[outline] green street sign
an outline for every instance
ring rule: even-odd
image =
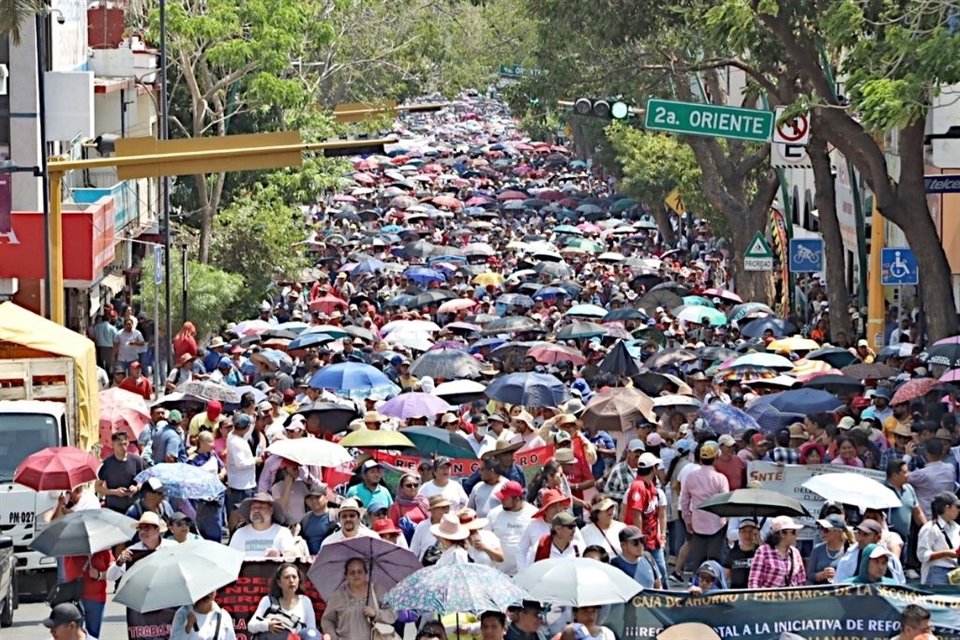
[[[538,69],[525,68],[524,66],[519,64],[511,65],[506,65],[500,64],[498,70],[498,75],[507,78],[535,77],[542,75],[542,70]]]
[[[773,269],[773,252],[769,244],[764,237],[762,233],[756,232],[744,254],[744,267],[746,271],[768,271]]]
[[[739,139],[760,142],[769,142],[772,136],[775,119],[774,112],[758,110],[698,103],[679,102],[652,98],[647,103],[644,128],[684,134]]]

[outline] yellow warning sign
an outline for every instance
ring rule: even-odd
[[[677,188],[674,188],[667,196],[664,201],[665,204],[678,215],[683,215],[686,211],[686,207],[684,202],[681,197]]]

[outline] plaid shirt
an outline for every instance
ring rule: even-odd
[[[622,502],[628,490],[636,478],[636,470],[631,468],[626,461],[622,461],[613,466],[607,479],[604,486],[604,492],[611,498],[618,502]]]
[[[770,460],[776,463],[791,464],[800,464],[800,452],[796,449],[784,447],[776,447],[770,452]]]
[[[748,584],[748,589],[759,589],[792,586],[802,586],[806,584],[806,580],[802,557],[798,549],[791,546],[789,550],[790,554],[789,558],[781,558],[776,548],[763,543],[757,550],[752,563],[749,575]]]

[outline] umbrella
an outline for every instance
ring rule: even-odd
[[[568,391],[565,385],[553,375],[529,372],[518,372],[499,377],[487,387],[485,393],[491,399],[516,405],[531,407],[558,406],[568,399]]]
[[[508,293],[500,296],[496,299],[496,303],[505,307],[518,306],[525,308],[530,308],[535,304],[534,300],[529,296],[521,294]]]
[[[392,431],[362,429],[353,432],[342,438],[339,444],[345,448],[378,449],[403,449],[416,446],[411,440],[399,432]]]
[[[465,298],[459,298],[447,301],[446,301],[437,308],[438,313],[455,313],[462,310],[469,310],[476,306],[477,302],[473,300]]]
[[[431,393],[412,392],[398,395],[384,403],[378,410],[381,414],[402,419],[421,417],[432,417],[454,409],[446,401]]]
[[[408,332],[425,333],[439,332],[440,328],[436,323],[428,320],[396,320],[385,324],[381,329],[381,334],[386,335],[401,329]]]
[[[953,383],[960,382],[960,369],[953,369],[946,372],[938,379],[942,382],[947,383]]]
[[[891,358],[895,358],[902,359],[911,356],[916,346],[911,343],[901,342],[897,344],[885,346],[878,351],[876,358],[877,361],[882,361]],[[945,360],[944,362],[935,362],[927,364],[947,364]],[[926,359],[929,353],[923,355],[923,359]],[[950,351],[949,346],[946,350]]]
[[[275,349],[265,349],[261,351],[253,354],[249,359],[253,362],[262,365],[269,371],[281,370],[287,372],[293,372],[293,361],[285,352]]]
[[[742,298],[734,292],[720,288],[708,288],[703,293],[704,296],[713,297],[718,297],[724,300],[738,304],[742,304],[743,302]]]
[[[271,329],[275,328],[275,326],[263,320],[256,319],[239,322],[233,331],[236,335],[242,337],[262,334],[263,333]]]
[[[301,465],[325,467],[335,467],[353,460],[353,456],[341,445],[318,438],[301,438],[275,441],[267,449],[268,453],[273,454]]]
[[[322,368],[311,377],[308,384],[311,388],[320,389],[329,389],[341,395],[354,399],[364,398],[377,393],[389,396],[396,395],[400,390],[384,373],[372,366],[361,363],[344,362],[326,366]]]
[[[437,396],[442,398],[451,405],[459,405],[471,403],[484,397],[485,385],[481,383],[469,380],[455,380],[439,384],[436,386],[433,393]]]
[[[241,399],[241,394],[233,387],[206,380],[192,380],[183,385],[181,390],[183,393],[198,396],[206,400],[215,400],[229,404],[238,404]]]
[[[760,429],[759,425],[755,419],[744,411],[734,406],[717,401],[706,404],[699,410],[699,414],[707,423],[712,430],[718,434],[730,434],[749,429]]]
[[[422,566],[416,556],[408,550],[376,537],[361,536],[325,545],[320,551],[308,571],[308,577],[324,599],[328,601],[333,593],[343,585],[346,563],[356,558],[361,558],[368,564],[368,575],[371,585],[379,590],[388,591]]]
[[[570,362],[576,366],[583,366],[586,362],[586,358],[575,348],[553,343],[547,343],[542,346],[532,348],[528,351],[527,355],[534,358],[538,362],[545,364],[555,364],[559,362]]]
[[[403,272],[403,276],[415,282],[419,285],[425,287],[431,283],[436,282],[442,282],[446,279],[443,274],[436,270],[424,267],[412,267]]]
[[[484,327],[482,333],[488,335],[492,335],[504,333],[515,333],[531,331],[542,331],[542,327],[533,320],[525,316],[507,316],[509,317],[499,318],[488,323]]]
[[[668,394],[661,396],[653,397],[653,405],[655,409],[664,408],[668,408],[674,410],[681,408],[689,409],[694,408],[699,409],[703,406],[701,401],[695,397],[676,394]]]
[[[403,347],[415,351],[425,352],[431,349],[434,345],[429,334],[421,332],[410,332],[396,331],[387,335],[384,339],[385,342],[391,345]]]
[[[243,553],[220,543],[204,540],[196,540],[159,548],[140,560],[129,569],[121,580],[113,601],[141,613],[192,604],[203,597],[237,580],[244,558]]]
[[[348,302],[332,294],[328,294],[314,300],[309,303],[310,310],[314,312],[322,312],[326,314],[330,314],[337,310],[344,311],[348,308]]]
[[[863,391],[864,385],[858,380],[844,375],[830,374],[816,376],[808,380],[803,386],[807,388],[819,389],[836,394],[855,394]]]
[[[333,342],[336,338],[324,333],[310,333],[301,336],[290,342],[287,346],[288,351],[293,351],[299,349],[305,349],[313,347],[318,347],[328,343]]]
[[[432,244],[424,240],[419,240],[406,245],[403,249],[403,253],[408,257],[412,257],[425,258],[432,254],[436,247]]]
[[[706,362],[725,361],[729,359],[737,357],[737,353],[724,347],[714,346],[705,346],[696,350],[700,360]]]
[[[746,488],[716,495],[701,503],[697,508],[721,517],[741,517],[764,518],[780,516],[801,517],[810,515],[804,506],[796,499],[775,491],[756,488]]]
[[[411,367],[410,374],[419,377],[429,376],[435,379],[443,379],[447,380],[480,377],[480,365],[478,361],[465,351],[457,349],[438,349],[426,352],[414,361]]]
[[[657,307],[661,307],[664,309],[674,309],[682,304],[682,298],[671,290],[665,289],[652,290],[639,299],[637,305],[649,316],[654,316]]]
[[[792,336],[772,341],[767,347],[767,351],[776,352],[785,351],[792,352],[815,351],[820,349],[820,344],[814,340],[800,336]]]
[[[142,395],[116,387],[102,390],[99,394],[100,412],[99,424],[102,434],[107,434],[107,438],[100,437],[103,442],[109,440],[109,435],[119,430],[125,431],[131,440],[136,440],[144,428],[150,421],[150,411]]]
[[[791,371],[794,367],[794,363],[785,357],[769,353],[749,353],[737,358],[728,364],[724,364],[719,367],[721,370],[730,368],[743,367],[750,367],[772,369],[778,371]]]
[[[609,312],[602,318],[602,322],[605,323],[615,321],[638,320],[645,320],[646,318],[645,314],[638,309],[626,308],[621,308]]]
[[[805,415],[815,412],[832,412],[844,404],[837,397],[830,393],[816,389],[802,388],[783,392],[768,397],[770,404],[781,412]]]
[[[641,364],[629,351],[626,343],[620,340],[614,346],[606,355],[599,366],[600,371],[613,374],[627,376],[633,376],[638,374],[641,369]]]
[[[882,363],[875,362],[870,364],[860,363],[853,364],[843,367],[841,371],[845,375],[858,380],[876,380],[888,378],[897,375],[898,371],[892,367]]]
[[[675,308],[675,314],[678,319],[682,321],[697,323],[703,323],[705,319],[711,326],[721,326],[726,325],[728,321],[725,313],[711,307],[700,305],[693,305],[689,306],[684,306],[678,313]]]
[[[14,474],[13,481],[36,491],[68,491],[82,484],[96,480],[100,462],[90,454],[75,447],[47,447],[28,456],[17,466]]]
[[[537,601],[576,607],[594,606],[627,602],[641,590],[641,585],[614,566],[585,558],[553,558],[536,562],[516,575],[513,580],[516,585],[527,590],[533,599]]]
[[[821,474],[809,479],[802,484],[804,488],[822,497],[826,500],[856,506],[864,510],[868,508],[882,510],[901,507],[903,502],[891,489],[878,481],[863,475],[847,472]]]
[[[564,313],[565,316],[577,316],[595,318],[604,318],[608,315],[608,311],[604,308],[600,306],[592,304],[578,304],[573,306]]]
[[[583,421],[588,424],[596,424],[599,428],[624,431],[633,427],[638,421],[645,420],[654,424],[657,419],[651,398],[638,389],[632,387],[618,388],[607,389],[594,395],[587,405],[582,417]]]
[[[897,388],[890,402],[891,405],[906,403],[914,399],[922,397],[937,387],[942,384],[938,379],[932,378],[916,378],[908,381]]]
[[[308,416],[314,413],[319,414],[320,426],[320,432],[333,434],[346,430],[350,422],[360,417],[355,405],[336,402],[318,401],[318,402],[302,404],[296,412]]]
[[[698,359],[697,353],[691,349],[681,348],[663,350],[653,354],[644,362],[645,366],[651,369],[663,368],[673,366],[677,366],[686,362],[691,362]]]
[[[755,302],[749,302],[736,305],[729,310],[728,315],[731,322],[739,322],[745,319],[750,319],[768,316],[776,316],[775,312],[768,306],[764,304]]]
[[[458,433],[437,427],[422,426],[402,429],[401,433],[411,440],[416,448],[418,455],[446,456],[453,458],[459,458],[476,459],[476,454],[466,438]]]
[[[750,321],[741,327],[741,335],[750,338],[762,338],[765,331],[770,330],[775,337],[782,337],[791,334],[796,331],[796,327],[788,321],[774,317],[762,317]]]
[[[806,357],[809,360],[817,360],[826,362],[832,367],[839,369],[849,366],[858,361],[858,357],[848,350],[838,347],[826,347],[809,352]]]
[[[960,344],[953,342],[940,341],[927,349],[924,355],[924,362],[929,365],[939,365],[944,366],[950,369],[960,367]]]
[[[765,400],[771,396],[766,396],[751,404],[747,409],[747,413],[755,419],[763,432],[769,434],[788,427],[792,424],[798,422],[802,422],[806,416],[802,414],[783,412],[776,408],[770,405],[768,400]]]
[[[593,322],[575,321],[562,327],[556,334],[557,339],[562,340],[573,340],[590,338],[605,335],[606,329],[604,326]]]
[[[512,582],[505,574],[491,567],[469,563],[456,563],[442,566],[433,566],[420,569],[403,580],[387,593],[383,603],[396,610],[410,610],[424,613],[504,611],[511,605],[531,597],[526,591]]]
[[[173,463],[159,463],[141,472],[135,477],[135,481],[139,484],[150,478],[155,478],[162,482],[167,496],[177,498],[207,500],[216,500],[224,493],[225,487],[215,475],[196,466],[186,463],[177,462]]]
[[[52,557],[81,556],[90,556],[102,550],[128,541],[134,536],[136,520],[108,509],[88,509],[67,514],[51,523],[47,524],[42,531],[28,546],[44,555]]]

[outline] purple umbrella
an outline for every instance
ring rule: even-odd
[[[751,428],[760,430],[760,426],[756,420],[744,411],[725,403],[715,401],[706,405],[699,410],[699,414],[707,423],[712,430],[718,434],[732,434],[739,431],[744,431]]]
[[[453,409],[446,401],[430,393],[412,392],[398,395],[384,403],[379,410],[382,414],[403,419],[419,417],[429,417],[444,413]]]
[[[362,558],[367,564],[370,584],[379,591],[387,592],[403,579],[422,567],[416,556],[408,550],[376,537],[362,536],[325,545],[317,555],[307,574],[323,598],[328,601],[333,593],[344,584],[345,564],[356,558]]]

